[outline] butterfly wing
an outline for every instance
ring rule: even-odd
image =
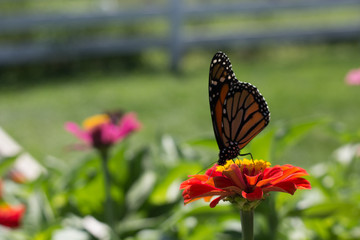
[[[259,92],[256,87],[248,83],[238,81],[233,73],[230,61],[224,53],[218,52],[213,58],[210,66],[209,83],[209,97],[212,120],[215,136],[220,150],[219,157],[219,164],[224,164],[226,160],[234,158],[239,155],[239,151],[243,148],[259,133],[269,124],[270,114],[265,100]]]
[[[218,52],[213,58],[210,66],[209,81],[209,98],[211,114],[214,132],[219,149],[222,149],[226,147],[225,143],[223,139],[224,134],[223,133],[222,121],[223,117],[223,106],[228,94],[230,87],[230,83],[235,76],[232,70],[230,61],[224,53]]]

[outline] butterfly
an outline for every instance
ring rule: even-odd
[[[267,126],[270,120],[270,113],[267,104],[265,100],[256,87],[248,83],[237,80],[233,71],[229,58],[223,52],[217,52],[214,56],[210,64],[209,83],[209,98],[210,108],[214,132],[219,149],[219,157],[218,164],[223,165],[229,160],[235,158],[240,155],[249,155],[247,154],[240,154],[240,150],[244,148],[251,140]]]

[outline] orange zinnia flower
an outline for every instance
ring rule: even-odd
[[[311,189],[310,182],[301,177],[308,175],[304,169],[290,165],[287,165],[270,167],[270,163],[263,160],[250,160],[246,159],[238,160],[228,160],[226,164],[222,166],[216,164],[206,171],[205,175],[192,175],[191,178],[183,182],[180,187],[183,191],[184,203],[187,204],[191,202],[202,198],[209,203],[213,196],[219,196],[210,202],[210,207],[215,207],[221,199],[229,201],[241,203],[242,207],[246,203],[251,208],[256,207],[260,200],[264,198],[266,193],[273,191],[285,192],[292,194],[298,189]]]

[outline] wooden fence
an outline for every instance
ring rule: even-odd
[[[256,45],[264,42],[295,41],[309,42],[313,41],[334,40],[360,39],[360,22],[349,22],[341,26],[300,29],[282,29],[252,33],[246,33],[217,36],[210,36],[198,35],[184,36],[183,29],[186,20],[194,18],[201,19],[211,18],[215,15],[275,13],[291,10],[300,11],[318,9],[340,8],[346,6],[350,6],[358,9],[360,15],[360,0],[313,0],[283,1],[243,2],[226,4],[188,5],[181,0],[169,0],[168,4],[164,6],[144,7],[143,9],[128,11],[103,11],[75,14],[66,13],[48,14],[20,14],[0,16],[0,39],[6,36],[17,35],[30,32],[40,27],[49,29],[66,28],[74,30],[96,25],[99,26],[117,22],[124,24],[136,22],[140,24],[154,18],[166,18],[169,25],[169,31],[165,37],[149,37],[135,38],[113,37],[80,38],[67,41],[32,41],[26,38],[15,43],[0,41],[0,66],[46,61],[57,59],[69,60],[75,57],[85,57],[140,52],[150,48],[165,48],[169,50],[172,68],[176,68],[181,57],[182,52],[188,48],[195,47],[226,46],[230,44],[241,45]]]

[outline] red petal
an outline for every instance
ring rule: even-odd
[[[299,167],[295,167],[291,165],[288,164],[288,165],[281,166],[281,168],[283,171],[283,175],[272,182],[274,184],[278,183],[285,180],[293,179],[298,178],[303,176],[308,175],[306,171],[303,169]]]
[[[295,184],[291,182],[281,182],[274,185],[273,185],[262,189],[266,192],[274,191],[285,192],[293,195],[296,190],[297,189]]]
[[[235,184],[227,178],[221,176],[219,177],[215,177],[213,178],[214,182],[214,186],[221,189],[226,188],[231,186],[235,186]]]
[[[184,204],[188,204],[189,203],[200,199],[203,198],[208,201],[210,200],[212,196],[219,195],[223,196],[223,197],[234,194],[235,193],[216,188],[213,186],[206,183],[203,183],[199,181],[196,183],[194,182],[193,184],[186,186],[182,194],[184,199]],[[189,179],[192,180],[194,179]]]
[[[213,183],[213,179],[206,175],[190,175],[191,178],[181,183],[180,188],[181,189],[183,189],[191,185],[197,184],[201,184],[214,185]]]
[[[212,191],[216,190],[220,190],[208,185],[202,184],[196,184],[188,187],[183,191],[183,197],[187,199],[192,198],[196,198],[200,196],[203,196]]]
[[[213,208],[217,205],[222,198],[223,197],[219,197],[215,198],[210,204],[210,207]]]
[[[244,191],[242,192],[242,196],[250,201],[258,200],[262,199],[263,195],[263,192],[261,188],[260,187],[256,187],[258,188],[255,188],[253,192],[249,193],[247,193]]]
[[[296,185],[297,190],[298,189],[311,189],[311,185],[309,181],[303,178],[298,178],[291,181]]]
[[[307,172],[303,169],[299,167],[295,167],[291,165],[287,164],[289,165],[279,166],[274,166],[278,169],[280,168],[283,174],[282,174],[276,178],[272,178],[270,182],[269,179],[268,179],[261,181],[256,185],[259,186],[263,186],[264,192],[275,191],[285,192],[290,194],[294,194],[294,192],[298,189],[310,189],[311,187],[310,183],[305,179],[299,177],[306,175],[307,175]]]
[[[280,166],[278,165],[271,168],[268,168],[264,170],[264,175],[263,180],[259,181],[256,185],[260,187],[268,185],[273,185],[277,184],[281,182],[297,179],[303,176],[308,175],[306,171],[303,169],[299,167],[295,167],[291,165],[287,164],[287,165]]]
[[[206,171],[205,175],[209,177],[222,176],[222,172],[218,172],[216,171],[217,165],[216,163],[215,165]]]
[[[223,188],[223,190],[227,190],[226,191],[231,193],[233,194],[237,193],[235,194],[240,194],[242,193],[242,189],[238,188],[240,187],[234,186],[228,186],[230,187]]]
[[[264,179],[272,178],[276,178],[282,176],[283,174],[283,170],[278,166],[274,166],[276,167],[270,167],[265,169],[264,172]]]
[[[201,181],[195,178],[190,178],[192,179],[189,179],[181,183],[180,188],[180,189],[184,189],[192,185],[197,184],[201,184]]]
[[[270,183],[274,180],[277,179],[283,175],[283,172],[281,168],[279,167],[273,167],[269,168],[266,168],[264,171],[263,179],[259,181],[256,185],[256,186],[261,187],[266,185]]]
[[[25,206],[21,205],[18,206],[4,205],[0,207],[0,224],[11,228],[15,228],[19,227],[23,216],[25,211]]]

